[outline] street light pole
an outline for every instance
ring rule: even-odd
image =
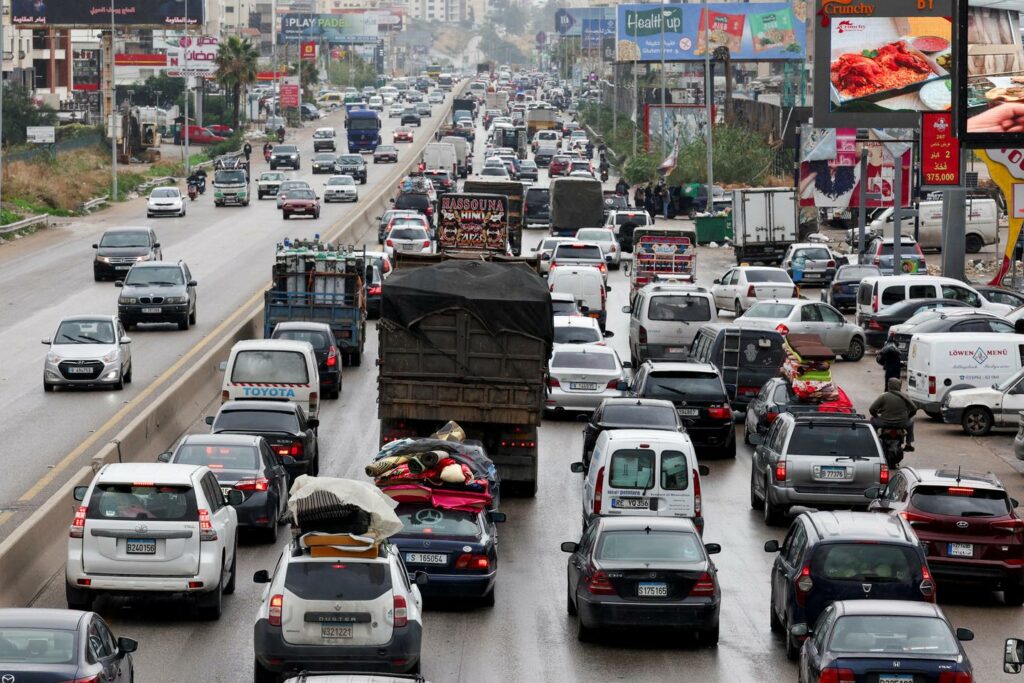
[[[661,20],[660,22],[661,32],[661,116],[659,119],[661,122],[661,128],[660,132],[661,140],[661,156],[663,161],[667,155],[666,143],[667,145],[667,136],[665,123],[667,119],[666,96],[666,71],[665,48],[665,24],[666,20],[665,11],[665,1],[661,0]]]
[[[111,103],[109,115],[110,119],[112,166],[112,182],[111,197],[112,201],[117,201],[118,195],[117,160],[117,129],[115,116],[116,108],[116,90],[115,65],[116,59],[115,8],[114,0],[111,0],[110,11],[110,27],[111,31],[110,46],[110,75]]]
[[[706,150],[707,184],[706,211],[710,214],[713,210],[713,101],[714,97],[713,84],[713,74],[711,68],[711,56],[708,5],[707,0],[702,0],[702,12],[704,17],[705,59],[705,90],[706,124],[705,138]]]
[[[188,3],[186,0],[185,5],[185,17],[183,45],[183,51],[184,55],[183,62],[184,91],[185,97],[183,124],[185,128],[184,142],[185,164],[185,168],[186,178],[191,175],[189,141],[190,137],[189,112],[189,104],[190,92],[189,81],[190,77],[188,68],[189,44],[190,39],[189,30]]]

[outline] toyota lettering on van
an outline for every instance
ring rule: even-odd
[[[250,398],[295,398],[296,396],[294,389],[285,387],[251,386],[241,385],[231,385],[240,387],[242,390],[242,396]]]

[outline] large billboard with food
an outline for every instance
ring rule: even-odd
[[[698,4],[639,4],[618,6],[617,27],[617,61],[655,62],[663,60],[672,62],[703,60],[707,53],[721,47],[728,48],[731,60],[803,60],[806,55],[806,27],[808,0],[794,0],[784,3],[710,3],[705,6]]]
[[[954,61],[953,57],[952,0],[930,0],[926,4],[913,0],[888,0],[876,2],[840,2],[836,0],[818,0],[821,21],[815,22],[815,54],[827,57],[815,60],[814,118],[816,123],[838,127],[908,127],[918,125],[921,111],[949,111],[952,107]]]
[[[963,0],[961,4],[960,41],[960,138],[965,145],[976,147],[1016,147],[1024,144],[1024,54],[1020,26],[1024,0]]]
[[[109,28],[113,12],[115,25],[124,26],[167,28],[204,25],[205,21],[205,0],[11,0],[11,21],[15,26],[92,27]]]

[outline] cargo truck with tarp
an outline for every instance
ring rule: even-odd
[[[272,285],[264,295],[264,337],[270,338],[274,328],[279,322],[306,321],[329,324],[336,339],[344,365],[360,366],[365,339],[366,304],[363,284],[372,277],[372,266],[362,251],[353,251],[339,245],[313,240],[286,241],[278,245],[272,273]]]
[[[517,264],[454,259],[430,266],[397,271],[383,285],[382,315],[378,327],[379,336],[378,415],[381,420],[381,445],[403,438],[427,437],[449,421],[457,421],[469,439],[481,442],[498,469],[504,486],[532,495],[536,492],[539,427],[546,393],[546,371],[554,336],[550,294],[537,272]]]
[[[552,180],[550,184],[550,212],[551,234],[555,236],[574,236],[580,228],[602,227],[604,222],[603,208],[604,200],[602,185],[599,180],[590,178],[578,178],[560,177]]]
[[[438,224],[437,237],[439,250],[468,250],[506,254],[509,248],[508,231],[508,197],[496,194],[445,194],[440,197],[438,203]]]

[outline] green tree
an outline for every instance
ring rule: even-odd
[[[56,112],[51,108],[45,105],[37,106],[33,101],[29,92],[20,85],[6,85],[3,92],[2,105],[3,126],[2,131],[2,145],[7,146],[21,144],[26,141],[26,127],[40,125],[55,125],[57,121]]]
[[[528,18],[526,12],[520,4],[516,3],[511,5],[501,13],[501,20],[508,33],[512,35],[525,35]]]
[[[227,91],[231,93],[233,105],[233,126],[237,131],[240,121],[240,106],[243,89],[255,83],[257,74],[257,62],[260,54],[253,44],[247,39],[242,39],[236,36],[229,36],[226,41],[220,42],[216,59],[217,71],[217,80]]]
[[[374,85],[378,77],[374,66],[356,55],[350,54],[343,59],[331,61],[328,68],[328,81],[333,85],[341,87],[355,87],[360,89],[366,86]]]
[[[119,104],[127,99],[127,91],[132,89],[131,103],[137,106],[158,106],[169,107],[179,99],[184,91],[184,79],[179,77],[171,77],[163,73],[151,76],[141,85],[117,86],[117,100]]]

